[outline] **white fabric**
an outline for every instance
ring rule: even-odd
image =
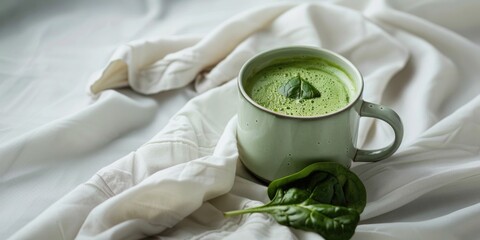
[[[137,239],[146,237],[166,239],[322,239],[318,234],[283,227],[262,213],[224,219],[222,212],[257,205],[267,201],[266,187],[254,180],[237,160],[235,133],[237,97],[235,78],[241,66],[248,58],[261,51],[286,45],[310,45],[323,47],[340,53],[357,65],[365,79],[364,99],[390,106],[398,112],[404,122],[405,138],[400,150],[389,159],[376,163],[356,164],[352,167],[367,187],[368,203],[353,239],[479,239],[480,193],[477,186],[480,180],[480,84],[476,70],[480,63],[480,17],[476,13],[480,8],[480,3],[475,1],[351,1],[332,3],[278,4],[251,9],[225,21],[202,37],[182,36],[160,36],[152,40],[135,41],[117,49],[104,69],[91,77],[88,89],[92,94],[100,95],[96,102],[74,115],[50,124],[2,146],[1,157],[2,185],[29,182],[24,180],[49,165],[58,164],[67,156],[84,154],[106,145],[110,139],[137,128],[154,117],[154,108],[161,104],[169,105],[168,98],[159,100],[157,95],[151,97],[106,90],[128,86],[141,94],[153,94],[193,84],[200,94],[185,105],[157,135],[134,151],[100,170],[89,180],[61,198],[24,227],[10,234],[12,239]],[[391,129],[378,121],[366,120],[361,123],[360,146],[375,147],[384,145],[393,138]],[[14,198],[2,191],[3,202],[12,202]],[[15,210],[7,210],[9,215],[15,215]],[[52,145],[56,150],[45,151]],[[8,206],[25,207],[19,204]]]

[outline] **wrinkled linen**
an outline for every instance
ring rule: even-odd
[[[133,152],[98,171],[92,178],[74,189],[13,235],[10,239],[138,239],[147,237],[169,239],[323,239],[319,235],[282,226],[266,215],[252,214],[225,219],[221,212],[255,206],[267,202],[266,187],[250,176],[238,160],[235,135],[237,102],[236,75],[244,62],[259,52],[281,46],[306,45],[330,49],[346,57],[358,67],[365,79],[364,99],[392,107],[402,118],[405,130],[404,141],[397,153],[382,162],[353,165],[352,170],[361,178],[367,189],[368,201],[353,239],[479,239],[480,232],[477,228],[480,211],[480,192],[477,187],[480,180],[480,84],[476,70],[480,63],[480,49],[478,44],[451,30],[403,11],[387,1],[346,1],[337,3],[279,4],[253,9],[231,18],[201,38],[185,36],[163,37],[154,40],[136,41],[118,48],[105,68],[91,77],[87,90],[94,96],[105,94],[118,87],[130,87],[141,94],[152,94],[187,86],[191,83],[200,94],[185,105],[156,136]],[[455,24],[480,24],[480,17],[471,13],[467,9],[480,9],[480,3],[472,1],[458,1],[454,4],[423,2],[415,10],[440,8],[439,12],[455,18]],[[393,139],[392,132],[386,124],[370,119],[363,119],[360,126],[359,145],[366,148],[383,146]],[[466,10],[464,19],[459,14]]]

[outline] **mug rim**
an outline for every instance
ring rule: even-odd
[[[347,59],[341,55],[337,53],[327,49],[313,46],[296,45],[292,46],[275,48],[263,51],[255,55],[245,62],[240,70],[238,77],[237,84],[239,90],[242,96],[251,104],[256,108],[279,117],[293,119],[315,119],[331,117],[331,116],[339,114],[349,109],[358,102],[361,98],[363,91],[364,85],[363,76],[354,64]],[[273,111],[257,103],[248,95],[244,89],[242,82],[243,81],[242,77],[244,73],[247,66],[251,64],[257,58],[267,54],[274,51],[279,51],[286,50],[289,49],[308,49],[329,54],[342,61],[352,69],[354,74],[358,76],[360,84],[359,90],[356,95],[353,101],[341,108],[336,111],[324,115],[306,116],[302,116],[288,115],[281,113]]]

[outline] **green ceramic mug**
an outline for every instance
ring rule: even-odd
[[[303,46],[293,46],[266,51],[255,56],[245,63],[239,74],[238,81],[240,100],[238,115],[237,137],[240,159],[249,171],[263,180],[270,181],[296,172],[313,163],[320,161],[335,161],[349,168],[352,161],[365,162],[372,162],[384,159],[392,155],[400,146],[403,136],[403,126],[400,118],[393,110],[385,106],[364,101],[362,95],[364,82],[361,73],[352,63],[340,55],[325,49]],[[330,114],[318,116],[297,116],[285,115],[266,108],[256,103],[245,91],[245,82],[250,76],[282,59],[294,58],[299,56],[321,58],[340,66],[350,77],[355,87],[355,95],[346,106]],[[386,122],[393,128],[395,135],[394,142],[383,148],[375,150],[364,150],[356,148],[359,121],[360,117],[369,117],[381,119]]]

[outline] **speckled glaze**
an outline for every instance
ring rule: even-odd
[[[321,161],[334,161],[349,167],[352,161],[361,161],[370,162],[382,160],[392,155],[400,146],[403,136],[403,126],[399,117],[394,111],[387,107],[362,100],[363,84],[363,78],[354,65],[340,55],[324,49],[304,46],[293,46],[267,51],[259,54],[251,59],[242,67],[238,79],[238,86],[240,98],[238,117],[237,136],[240,159],[247,168],[258,177],[264,180],[269,181],[294,173],[313,163]],[[301,56],[319,57],[335,63],[347,72],[351,78],[356,89],[356,94],[350,104],[335,112],[320,116],[289,116],[274,112],[255,103],[246,93],[244,89],[244,83],[248,77],[271,64],[279,59]],[[359,120],[361,116],[377,118],[387,122],[393,129],[395,133],[395,141],[384,148],[376,150],[361,150],[356,148]]]

